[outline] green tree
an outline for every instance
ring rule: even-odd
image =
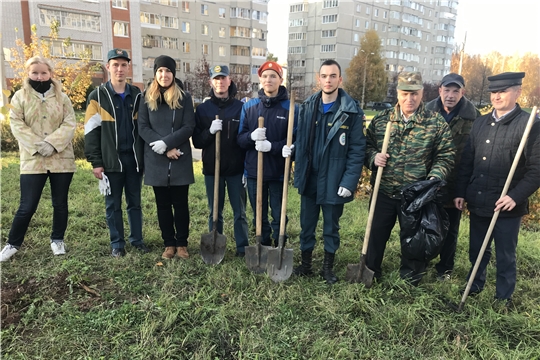
[[[353,97],[360,100],[363,108],[367,102],[374,101],[381,101],[385,99],[387,92],[388,79],[385,69],[385,62],[382,56],[382,50],[379,36],[375,30],[369,30],[360,41],[360,49],[357,54],[352,60],[346,70],[347,78],[344,85],[345,90]]]
[[[278,61],[278,57],[276,56],[274,56],[274,54],[270,52],[268,52],[267,55],[266,60],[268,61],[272,61],[276,62]]]

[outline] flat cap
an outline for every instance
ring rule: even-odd
[[[401,72],[398,77],[398,82],[397,89],[405,91],[414,91],[419,90],[424,88],[422,78],[420,72]]]
[[[218,76],[229,76],[230,73],[229,70],[228,66],[224,65],[217,65],[209,69],[210,74],[210,78],[213,79]]]
[[[109,51],[108,52],[107,57],[107,61],[118,58],[123,58],[127,60],[128,61],[130,61],[129,55],[128,55],[127,51],[126,51],[122,49],[116,48]]]
[[[442,80],[441,82],[441,86],[447,86],[451,84],[455,84],[462,88],[465,86],[465,82],[463,77],[460,75],[456,73],[450,73],[446,75],[445,75]]]
[[[273,61],[267,61],[261,65],[258,71],[258,76],[260,77],[264,71],[268,70],[272,70],[276,72],[279,76],[281,79],[283,76],[283,71],[281,66],[277,63]]]
[[[507,72],[488,77],[489,84],[488,91],[492,92],[501,91],[513,86],[520,85],[522,84],[522,80],[525,76],[525,72]]]

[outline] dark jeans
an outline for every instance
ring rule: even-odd
[[[248,225],[245,212],[246,204],[246,191],[242,182],[242,174],[234,176],[220,176],[219,181],[218,215],[217,218],[217,230],[221,235],[223,232],[223,211],[225,199],[225,188],[227,189],[229,200],[234,216],[234,235],[236,243],[237,252],[245,252],[245,246],[249,246],[248,235]],[[205,176],[205,183],[209,209],[210,209],[209,222],[209,231],[213,230],[213,214],[214,192],[214,176]]]
[[[491,256],[491,244],[493,240],[495,241],[496,253],[496,292],[495,297],[498,299],[510,299],[515,289],[516,279],[516,249],[521,221],[521,217],[503,218],[499,217],[495,225],[490,239],[481,261],[470,291],[479,291],[483,290],[486,279],[486,269]],[[481,217],[471,213],[470,216],[470,236],[469,259],[473,267],[475,264],[491,221],[490,217]],[[469,280],[472,268],[467,277]]]
[[[449,217],[449,229],[440,252],[440,261],[435,266],[438,274],[441,275],[448,273],[448,274],[452,273],[454,266],[454,262],[459,233],[460,221],[462,212],[455,208],[445,208],[446,211]]]
[[[283,186],[283,181],[263,181],[262,208],[262,239],[264,245],[271,245],[271,238],[273,238],[276,245],[278,241],[280,228],[280,218],[282,202]],[[253,223],[255,228],[256,217],[257,179],[247,178],[248,181],[247,185],[250,202],[253,209],[254,217]],[[269,201],[271,210],[272,221],[270,224],[268,217],[268,205]]]
[[[401,200],[399,196],[391,197],[379,192],[374,214],[366,260],[366,266],[375,272],[375,277],[380,278],[382,274],[381,266],[387,242],[400,212]],[[420,281],[427,267],[427,263],[422,261],[407,259],[401,255],[400,276],[405,279],[408,279],[412,284],[417,285]]]
[[[188,246],[188,241],[190,220],[190,216],[188,202],[189,185],[182,186],[158,187],[153,187],[156,201],[158,221],[162,233],[162,237],[165,247],[171,246],[180,247],[184,247]]]
[[[105,196],[107,222],[109,229],[111,244],[111,248],[124,248],[125,244],[124,233],[124,225],[122,213],[122,195],[124,191],[127,204],[127,212],[130,229],[129,242],[133,245],[139,245],[143,243],[142,228],[141,194],[142,180],[142,172],[137,172],[136,165],[133,153],[125,155],[121,154],[120,157],[123,167],[123,172],[107,172],[105,173],[109,180],[111,188],[111,195]]]
[[[300,251],[313,251],[316,241],[315,231],[317,226],[321,209],[323,214],[323,228],[324,250],[330,253],[335,253],[340,246],[339,225],[339,220],[343,212],[344,204],[339,204],[335,205],[331,204],[320,205],[316,203],[316,199],[308,196],[301,196],[301,205],[300,220],[301,224],[300,243]]]
[[[53,212],[52,232],[50,237],[51,241],[59,240],[63,240],[67,226],[68,218],[68,193],[73,173],[48,173],[44,174],[20,174],[20,204],[14,218],[8,238],[8,243],[17,247],[21,246],[33,215],[37,209],[46,180],[49,179],[50,183]]]

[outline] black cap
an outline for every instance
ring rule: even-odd
[[[525,76],[525,72],[507,72],[488,77],[489,84],[488,89],[489,92],[501,91],[513,86],[520,85],[522,84],[522,80]]]
[[[160,55],[162,56],[157,57],[154,62],[154,75],[160,67],[165,67],[171,71],[173,75],[173,77],[175,77],[176,69],[176,61],[172,58],[168,56],[164,55]]]
[[[463,77],[461,75],[454,73],[450,73],[446,75],[445,75],[442,80],[441,82],[441,86],[447,86],[451,84],[455,84],[462,88],[465,86],[465,82]]]
[[[129,63],[130,59],[129,56],[127,52],[127,51],[117,48],[110,50],[107,55],[107,61],[118,58],[123,58],[127,60]]]

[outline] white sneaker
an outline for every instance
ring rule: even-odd
[[[12,244],[7,244],[2,250],[0,254],[0,262],[4,262],[11,258],[18,250],[16,247],[11,245]]]
[[[61,255],[65,254],[66,250],[65,249],[65,245],[63,241],[54,241],[52,242],[51,243],[51,248],[53,252],[54,255]]]

